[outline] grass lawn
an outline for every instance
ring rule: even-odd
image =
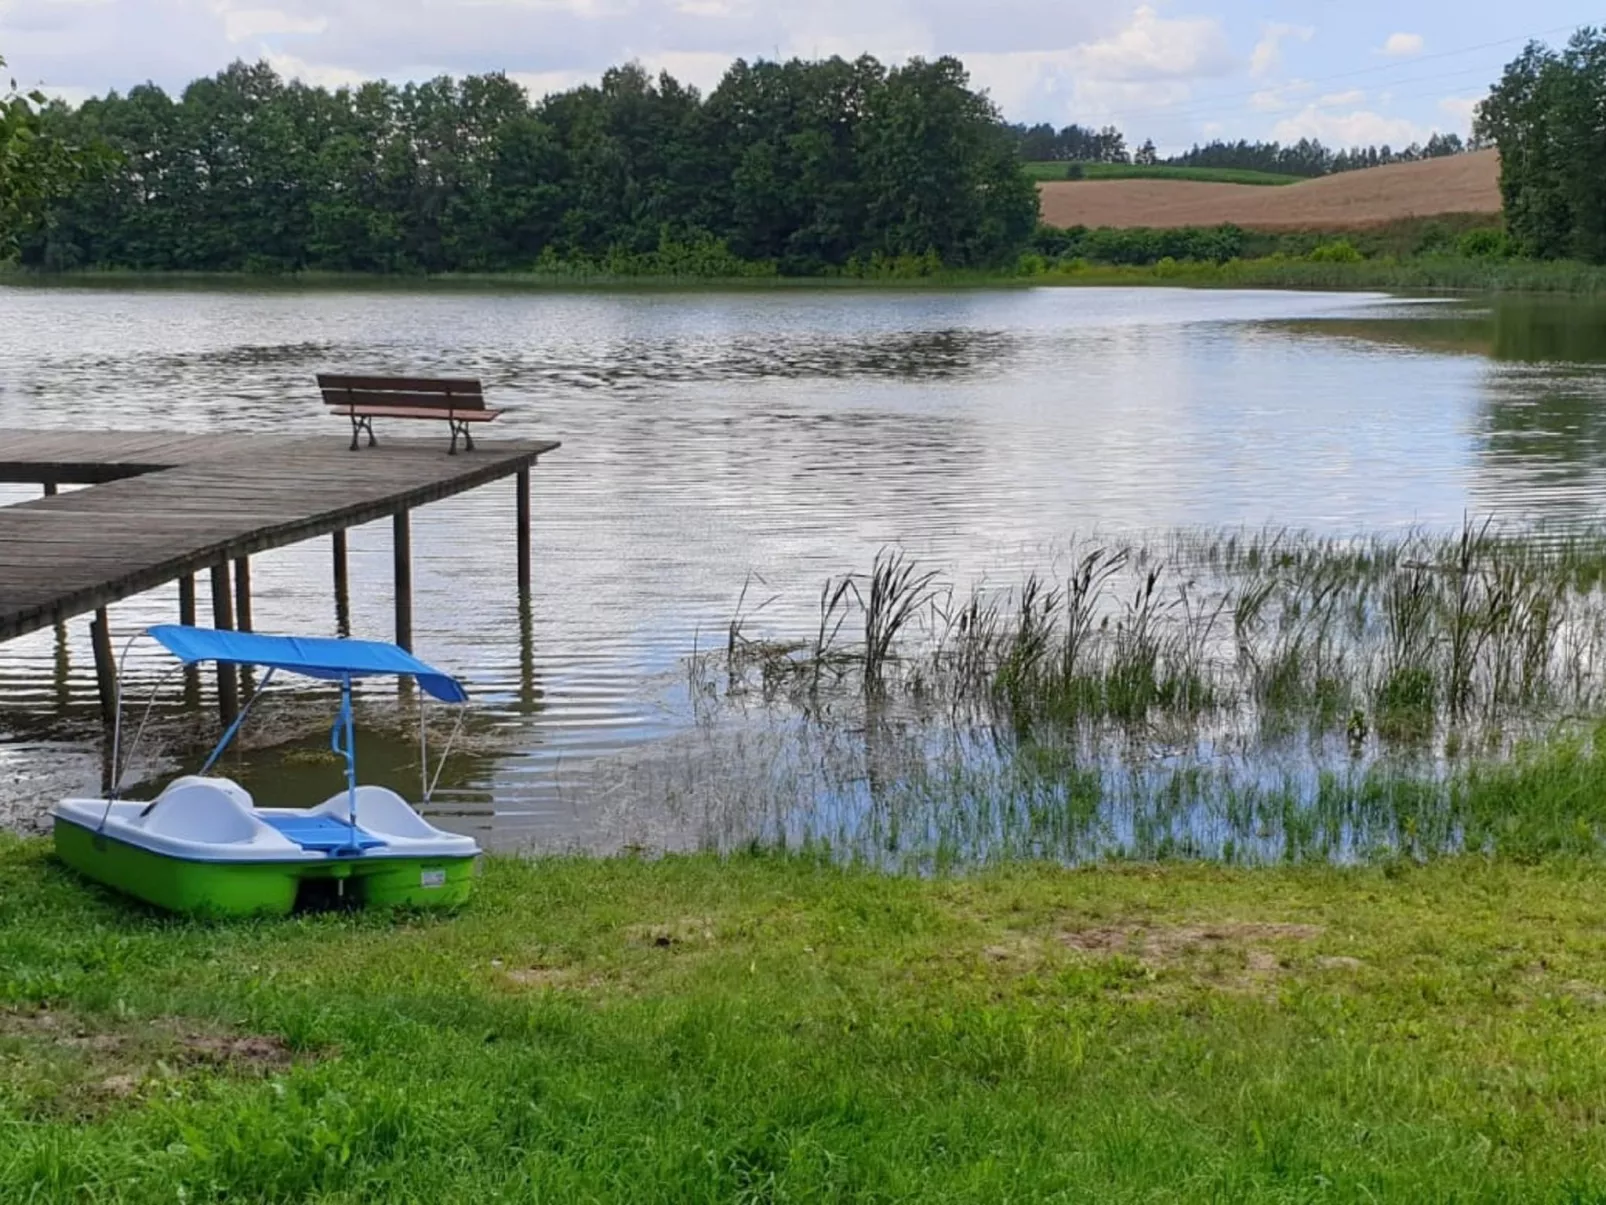
[[[1255,185],[1283,185],[1298,183],[1302,177],[1248,169],[1097,163],[1082,164],[1083,179],[1094,180],[1121,179],[1160,179]],[[1068,163],[1056,161],[1034,161],[1023,164],[1031,179],[1041,181],[1065,180]]]
[[[0,1201],[804,1201],[1578,1201],[1606,1199],[1606,908],[1597,861],[1449,859],[1422,867],[1242,870],[1175,864],[1068,871],[1033,865],[939,879],[893,878],[792,857],[489,861],[475,901],[455,918],[313,915],[275,923],[202,924],[165,919],[89,889],[52,860],[45,842],[0,841]]]

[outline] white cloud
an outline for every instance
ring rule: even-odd
[[[1475,96],[1452,96],[1441,98],[1436,106],[1440,112],[1451,118],[1454,123],[1453,132],[1465,134],[1470,131],[1474,119],[1477,106],[1486,98],[1486,93]]]
[[[1267,23],[1263,28],[1262,36],[1251,52],[1249,63],[1251,75],[1259,79],[1270,74],[1281,65],[1281,51],[1283,41],[1290,38],[1307,43],[1315,33],[1314,27],[1277,23]]]
[[[274,71],[286,80],[299,80],[310,86],[334,89],[359,86],[367,77],[363,71],[319,63],[311,63],[291,55],[269,53],[264,57]]]
[[[1377,52],[1388,57],[1404,58],[1420,54],[1424,47],[1424,39],[1422,35],[1414,33],[1397,32],[1389,35]]]
[[[1220,20],[1213,17],[1165,18],[1146,3],[1135,10],[1129,24],[1114,35],[1079,47],[1077,53],[1078,66],[1096,79],[1106,81],[1193,78],[1225,74],[1236,65]]]
[[[1366,98],[1365,90],[1354,89],[1341,92],[1326,94],[1318,97],[1315,103],[1320,108],[1355,106],[1364,102]]]
[[[726,54],[689,51],[671,51],[656,53],[646,53],[636,56],[651,73],[667,72],[681,83],[697,87],[705,95],[715,87],[733,61],[732,56]]]
[[[316,34],[324,31],[329,23],[325,17],[297,17],[273,9],[231,9],[222,11],[225,38],[231,42],[254,40],[273,35]]]
[[[571,71],[558,70],[543,72],[509,72],[509,79],[523,87],[534,102],[552,94],[567,91],[587,83],[597,83],[597,73],[590,71]]]
[[[1297,114],[1276,123],[1270,137],[1281,142],[1296,142],[1302,138],[1316,139],[1332,147],[1387,145],[1400,149],[1414,142],[1425,141],[1431,132],[1409,119],[1385,116],[1374,111],[1356,109],[1346,113],[1328,111],[1313,103]]]
[[[1314,86],[1308,81],[1294,79],[1281,84],[1254,92],[1249,99],[1249,107],[1258,112],[1268,113],[1284,111],[1299,103],[1299,97],[1310,92]]]

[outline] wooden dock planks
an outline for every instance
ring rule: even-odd
[[[550,441],[479,441],[474,452],[449,456],[445,439],[385,439],[376,447],[350,452],[342,436],[286,438],[221,433],[198,436],[146,431],[0,431],[0,482],[87,484],[91,487],[0,507],[0,640],[10,639],[217,564],[371,521],[519,474],[560,445]]]

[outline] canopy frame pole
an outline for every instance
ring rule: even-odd
[[[219,741],[197,773],[204,777],[221,756],[244,723],[255,703],[271,684],[276,668],[270,666],[265,673],[262,682],[250,696],[238,715],[225,731]]]
[[[342,676],[342,696],[340,721],[343,725],[348,797],[348,821],[351,829],[352,847],[357,848],[357,788],[351,677],[349,673]]]
[[[117,768],[120,752],[121,737],[122,699],[122,681],[130,649],[143,633],[137,632],[128,638],[117,661],[113,683],[114,704],[110,770],[111,778],[107,786],[107,805],[102,817],[98,831],[103,830],[108,819],[112,804],[116,799],[120,775]],[[102,625],[101,636],[109,643],[109,631]]]

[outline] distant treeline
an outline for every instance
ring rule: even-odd
[[[1197,146],[1164,162],[1180,166],[1239,168],[1310,177],[1460,154],[1475,147],[1454,134],[1442,135],[1434,132],[1425,144],[1413,143],[1402,149],[1393,149],[1388,145],[1332,150],[1317,140],[1305,139],[1286,145],[1275,142],[1219,141]]]
[[[54,269],[448,272],[595,265],[605,270],[716,275],[761,268],[788,274],[866,270],[915,257],[957,268],[1012,263],[1034,233],[1038,201],[999,115],[951,57],[890,68],[866,58],[734,64],[709,96],[633,65],[608,71],[599,82],[532,102],[523,88],[499,73],[397,86],[380,81],[334,91],[283,80],[266,65],[238,63],[172,97],[153,85],[39,113],[41,129],[63,144],[106,146],[111,153],[16,235],[23,263]]]
[[[1561,53],[1533,42],[1506,69],[1501,80],[1480,107],[1477,123],[1478,134],[1498,147],[1501,161],[1501,188],[1507,229],[1521,254],[1537,258],[1571,258],[1606,265],[1606,37],[1599,29],[1580,29]]]
[[[1036,125],[1013,124],[1009,129],[1015,140],[1021,159],[1031,162],[1055,161],[1097,163],[1130,163],[1132,158],[1122,132],[1110,125],[1097,130],[1073,124],[1056,129],[1047,122]]]
[[[1456,154],[1475,148],[1457,135],[1433,134],[1426,143],[1395,150],[1388,145],[1335,150],[1309,138],[1287,145],[1276,142],[1218,141],[1193,146],[1189,151],[1163,159],[1157,156],[1152,141],[1146,141],[1134,151],[1128,151],[1125,136],[1111,125],[1097,131],[1072,124],[1058,130],[1047,124],[1028,126],[1018,124],[1010,127],[1022,159],[1029,161],[1059,161],[1093,163],[1148,164],[1252,170],[1308,177]]]

